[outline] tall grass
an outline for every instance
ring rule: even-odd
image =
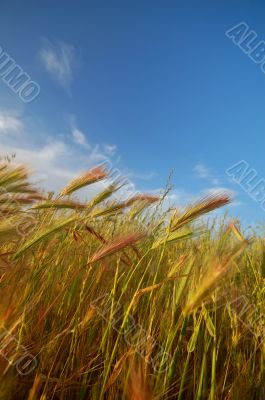
[[[138,399],[263,399],[265,394],[264,371],[264,291],[265,263],[264,240],[260,237],[245,238],[238,224],[225,219],[213,228],[197,219],[230,201],[225,194],[203,199],[183,210],[165,211],[158,198],[146,195],[138,196],[128,201],[117,201],[119,185],[112,184],[88,203],[82,203],[71,197],[79,188],[107,178],[106,172],[98,167],[69,183],[57,197],[42,195],[29,184],[26,169],[8,164],[0,164],[0,298],[0,399],[61,399]],[[37,359],[36,367],[29,373],[22,373],[18,365],[22,349]]]

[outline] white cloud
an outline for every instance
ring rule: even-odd
[[[16,153],[16,157],[17,161],[26,164],[34,174],[33,181],[38,182],[38,185],[48,190],[54,190],[57,192],[63,188],[68,181],[89,168],[107,160],[111,161],[111,156],[116,152],[116,145],[87,144],[85,135],[77,128],[73,117],[71,121],[71,135],[69,135],[69,124],[66,128],[66,133],[60,136],[58,135],[43,139],[39,138],[37,145],[35,133],[39,131],[39,123],[36,119],[27,124],[25,119],[13,112],[0,112],[0,134],[2,125],[9,129],[10,135],[0,135],[0,143],[1,155]],[[194,193],[179,189],[171,191],[166,197],[164,207],[180,207],[208,194],[215,194],[224,191],[235,198],[235,194],[232,190],[222,187],[211,187],[194,196]],[[89,197],[108,185],[102,182],[88,188],[82,197]],[[132,181],[130,187],[124,188],[124,192],[119,193],[119,198],[128,197],[129,193],[133,194],[137,189]],[[164,194],[164,189],[152,190],[150,194]],[[130,177],[135,178],[135,174]],[[234,201],[234,205],[239,204]]]
[[[17,162],[27,165],[33,174],[33,181],[38,182],[39,186],[49,190],[61,190],[67,182],[82,172],[100,163],[110,159],[109,155],[104,152],[104,146],[97,144],[93,146],[89,146],[86,142],[87,146],[80,146],[78,142],[84,142],[81,135],[58,135],[43,139],[40,138],[38,144],[36,144],[36,137],[34,137],[35,132],[39,130],[39,123],[32,121],[30,125],[22,124],[22,117],[16,117],[15,130],[20,135],[0,135],[0,146],[1,156],[15,153]],[[5,120],[10,122],[14,118],[12,112],[5,112]],[[93,185],[93,192],[98,185]],[[0,121],[2,115],[0,112]]]
[[[75,142],[76,143],[87,148],[90,148],[90,146],[87,142],[85,135],[79,129],[75,128],[72,131],[72,135]]]
[[[89,149],[91,148],[90,144],[87,141],[86,136],[78,127],[77,129],[76,120],[76,116],[74,115],[70,115],[69,118],[70,122],[70,126],[72,137],[75,143],[79,145],[85,147],[83,148]]]
[[[215,178],[214,178],[211,180],[212,184],[217,185],[219,184],[219,179]]]
[[[109,156],[113,156],[115,153],[117,149],[117,146],[115,145],[106,144],[105,146],[104,144],[104,150]]]
[[[219,183],[219,179],[215,176],[214,175],[211,169],[200,163],[194,166],[193,170],[198,178],[203,179],[209,180],[213,185],[218,185]]]
[[[15,133],[16,133],[22,130],[23,126],[23,122],[17,117],[4,111],[0,111],[0,134]]]
[[[0,140],[2,154],[6,154],[15,153],[17,162],[22,163],[28,166],[34,177],[33,180],[43,185],[48,189],[54,190],[65,184],[66,182],[74,177],[75,171],[67,166],[67,162],[64,162],[67,158],[69,150],[63,142],[52,140],[47,143],[38,146],[28,145],[26,148],[22,141],[16,144],[11,142],[3,143]]]
[[[76,56],[74,47],[70,44],[62,43],[53,44],[46,40],[45,44],[39,53],[40,59],[42,63],[45,68],[58,83],[68,90],[73,79],[73,74],[74,68],[76,64]]]
[[[206,165],[200,164],[196,164],[194,168],[194,171],[199,178],[207,178],[211,177],[211,173],[210,169],[205,166]]]

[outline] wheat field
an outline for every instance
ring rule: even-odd
[[[89,202],[80,202],[78,190],[98,182],[107,182],[108,174],[102,166],[93,168],[71,182],[57,194],[41,192],[31,185],[26,168],[3,161],[0,165],[0,244],[0,325],[0,399],[15,400],[85,399],[89,400],[116,399],[142,400],[161,399],[242,399],[265,399],[264,292],[265,264],[264,239],[253,232],[252,237],[246,237],[238,222],[224,217],[221,223],[199,218],[231,202],[226,193],[201,199],[180,209],[166,210],[162,198],[145,194],[133,196],[127,200],[119,201],[120,182],[111,182]]]

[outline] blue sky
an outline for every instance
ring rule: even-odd
[[[59,188],[76,173],[107,159],[128,176],[139,190],[155,192],[165,186],[169,173],[173,169],[174,199],[178,204],[224,188],[234,194],[235,202],[230,208],[232,215],[239,215],[247,224],[264,220],[264,211],[240,186],[230,180],[224,171],[230,166],[243,159],[256,169],[260,178],[265,178],[264,149],[265,112],[265,73],[224,33],[243,20],[256,32],[260,40],[265,40],[265,6],[263,1],[195,1],[159,0],[145,1],[89,0],[85,1],[46,2],[26,1],[2,2],[0,18],[0,45],[40,87],[40,94],[32,103],[24,103],[0,78],[0,139],[1,153],[16,152],[18,160],[26,161],[32,168],[43,185]]]

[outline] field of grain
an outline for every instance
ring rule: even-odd
[[[154,399],[242,399],[265,399],[264,292],[265,264],[264,240],[260,235],[244,236],[238,223],[225,218],[219,223],[201,221],[200,217],[229,203],[229,199],[224,193],[203,199],[182,209],[165,210],[163,199],[148,195],[137,195],[125,201],[118,201],[119,182],[113,182],[89,202],[78,201],[78,189],[107,179],[103,166],[95,168],[71,182],[58,194],[38,192],[30,183],[26,169],[8,162],[0,164],[0,299],[0,399],[9,400],[85,399],[90,400],[115,399],[143,400]]]

